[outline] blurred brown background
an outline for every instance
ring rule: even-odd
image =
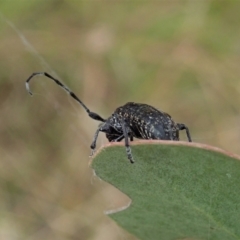
[[[99,113],[106,118],[119,106],[129,101],[148,103],[171,114],[176,121],[185,123],[190,129],[194,141],[214,145],[229,151],[240,154],[239,104],[240,100],[240,1],[199,0],[176,1],[117,1],[37,0],[33,1],[0,0],[0,59],[1,136],[0,187],[0,239],[25,239],[29,240],[46,239],[89,239],[93,240],[110,239],[136,239],[119,227],[107,217],[102,214],[104,210],[113,208],[127,202],[127,198],[109,185],[97,179],[88,165],[91,140],[99,123],[90,119],[81,107],[55,84],[45,77],[38,77],[30,83],[34,96],[30,98],[25,89],[25,81],[33,71],[46,71],[60,79],[76,93],[91,110]],[[101,146],[107,141],[102,133],[97,146]],[[186,140],[185,134],[181,132],[181,139]]]

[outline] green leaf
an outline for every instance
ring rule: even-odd
[[[240,162],[239,160],[213,148],[204,145],[179,142],[152,141],[148,143],[145,142],[141,144],[132,144],[132,153],[135,160],[135,164],[130,164],[126,156],[125,147],[121,144],[112,144],[108,147],[103,148],[96,156],[93,160],[92,166],[99,177],[113,185],[129,196],[132,200],[130,207],[125,210],[108,215],[113,219],[122,227],[139,238],[144,240],[159,239],[167,240],[178,239],[190,239],[225,240],[240,239]]]

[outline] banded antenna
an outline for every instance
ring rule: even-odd
[[[41,76],[45,76],[50,79],[52,80],[63,89],[73,98],[81,105],[92,119],[103,122],[106,122],[106,119],[102,118],[99,114],[92,112],[87,107],[70,89],[57,79],[53,77],[49,74],[45,72],[34,72],[26,81],[26,88],[29,94],[32,95],[34,95],[33,94],[30,89],[29,84],[30,80],[34,77],[39,75]]]

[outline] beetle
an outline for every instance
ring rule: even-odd
[[[90,110],[70,89],[57,79],[52,76],[46,72],[34,72],[26,81],[26,88],[29,94],[33,95],[29,87],[29,83],[32,78],[38,75],[44,76],[52,80],[62,88],[83,107],[88,114],[90,118],[101,122],[95,133],[92,143],[90,147],[92,150],[91,155],[93,155],[96,147],[97,137],[98,139],[99,132],[104,132],[109,142],[119,142],[124,139],[125,143],[126,150],[127,156],[130,162],[134,164],[134,160],[132,155],[130,146],[129,141],[129,138],[132,142],[134,138],[143,139],[149,139],[168,140],[179,141],[179,130],[186,130],[186,134],[189,142],[192,142],[190,132],[188,128],[185,124],[180,123],[176,123],[169,114],[155,108],[149,105],[139,103],[129,102],[122,106],[117,108],[110,117],[106,119],[102,117],[98,114]]]

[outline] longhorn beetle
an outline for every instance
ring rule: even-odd
[[[96,147],[96,143],[98,136],[99,132],[104,132],[109,142],[119,142],[124,139],[125,140],[125,144],[127,156],[131,163],[134,163],[134,161],[129,143],[129,138],[132,142],[134,137],[140,139],[155,139],[168,140],[179,141],[179,130],[186,130],[187,137],[189,142],[192,141],[188,127],[184,124],[180,123],[175,123],[170,115],[151,106],[146,104],[142,104],[131,102],[129,102],[122,106],[117,108],[114,112],[109,118],[105,119],[98,114],[89,110],[83,102],[66,86],[58,80],[49,74],[45,72],[36,72],[31,75],[26,81],[26,88],[30,95],[33,95],[29,87],[29,83],[32,78],[37,75],[42,75],[52,80],[62,88],[83,107],[88,114],[90,118],[102,122],[99,126],[95,133],[91,146],[92,152],[91,154],[92,156]]]

